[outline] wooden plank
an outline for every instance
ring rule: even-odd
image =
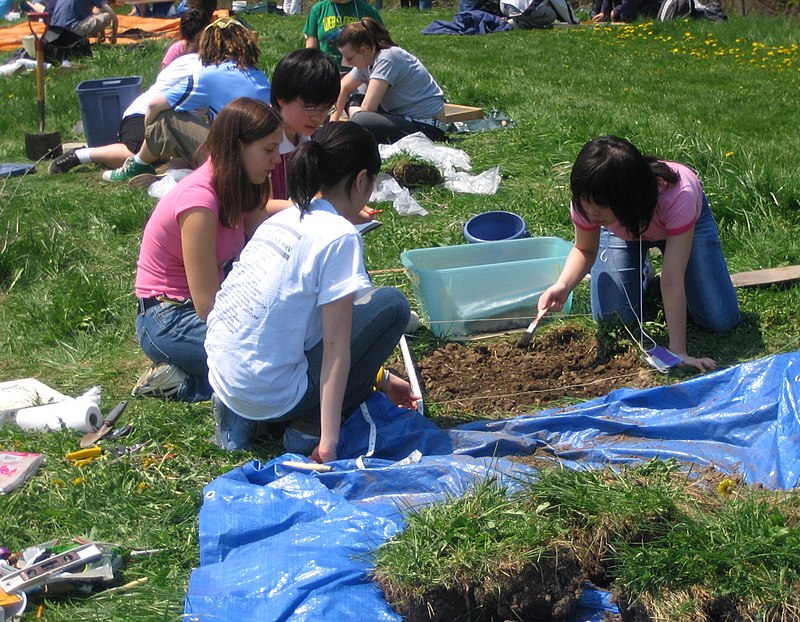
[[[482,108],[448,103],[444,103],[445,122],[450,123],[457,121],[464,121],[480,119],[484,118],[484,112]]]
[[[732,274],[731,279],[735,287],[752,287],[776,284],[800,280],[800,265],[789,266],[751,271]]]

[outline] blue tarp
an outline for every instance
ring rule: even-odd
[[[441,20],[436,20],[423,29],[422,34],[442,34],[475,35],[489,34],[495,32],[511,31],[512,27],[505,17],[500,17],[481,10],[472,10],[456,13],[452,22]]]
[[[473,423],[443,431],[413,411],[396,408],[377,393],[343,425],[338,460],[332,472],[313,475],[284,466],[286,460],[305,460],[289,454],[263,464],[253,461],[209,483],[199,517],[201,566],[192,573],[185,605],[186,621],[197,622],[212,620],[354,621],[399,621],[374,583],[367,580],[371,551],[403,528],[404,509],[460,495],[478,478],[530,470],[503,457],[530,453],[542,445],[564,465],[583,469],[669,456],[741,474],[748,483],[759,482],[771,488],[795,488],[800,472],[800,425],[798,421],[798,392],[800,388],[800,353],[789,353],[751,362],[673,385],[644,390],[622,389],[583,404],[499,421]],[[588,590],[575,621],[602,620],[602,611],[612,608],[604,591]],[[370,457],[366,457],[371,436],[375,439]]]

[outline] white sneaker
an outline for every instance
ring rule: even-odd
[[[153,364],[140,376],[131,393],[132,397],[147,396],[163,398],[170,398],[175,396],[181,387],[188,378],[188,374],[177,366],[169,363]]]

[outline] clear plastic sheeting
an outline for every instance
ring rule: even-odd
[[[254,461],[217,479],[207,486],[200,514],[200,567],[193,572],[185,604],[186,620],[197,622],[212,620],[361,621],[401,620],[387,605],[378,587],[368,580],[371,551],[403,528],[403,513],[409,508],[458,496],[483,477],[500,476],[512,485],[519,473],[533,471],[504,458],[546,448],[554,459],[571,468],[589,468],[670,457],[741,474],[749,484],[759,482],[771,488],[793,488],[800,472],[800,429],[797,400],[800,389],[800,353],[790,353],[750,362],[674,385],[644,390],[619,390],[583,404],[500,421],[478,422],[443,431],[413,411],[395,408],[379,393],[368,400],[366,411],[358,410],[343,425],[338,460],[330,473],[311,473],[282,465],[287,460],[306,460],[296,455],[285,455],[263,465]],[[573,622],[598,621],[613,607],[606,593],[587,589]],[[403,460],[416,450],[423,455],[418,461]]]

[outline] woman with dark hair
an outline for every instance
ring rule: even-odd
[[[400,291],[387,287],[373,289],[364,267],[361,237],[353,226],[370,195],[381,164],[376,142],[370,133],[354,123],[328,123],[317,140],[300,144],[290,162],[289,191],[295,205],[269,218],[257,230],[221,288],[208,321],[206,344],[216,426],[215,441],[226,450],[244,449],[260,435],[260,423],[290,422],[282,437],[286,451],[310,454],[321,462],[336,460],[341,418],[348,415],[378,387],[396,404],[413,408],[420,397],[413,394],[408,383],[383,370],[382,365],[397,345],[410,317],[409,303]]]
[[[686,346],[686,308],[697,325],[710,332],[725,332],[735,328],[740,320],[738,303],[722,253],[716,225],[700,182],[695,173],[685,165],[642,155],[636,147],[626,140],[612,136],[598,137],[584,145],[573,166],[570,183],[572,198],[570,213],[575,229],[575,242],[557,282],[542,294],[538,308],[560,311],[572,291],[591,269],[592,312],[596,320],[641,321],[643,295],[646,284],[647,255],[651,247],[658,247],[663,253],[661,291],[669,334],[669,348],[683,363],[703,371],[715,368],[715,360],[689,356]]]
[[[180,34],[180,39],[169,46],[162,60],[161,69],[165,69],[171,62],[183,55],[192,52],[196,52],[199,46],[199,41],[203,31],[211,23],[211,17],[204,10],[189,8],[181,14],[179,30]]]
[[[440,141],[445,139],[444,93],[432,76],[417,58],[394,43],[385,27],[371,18],[364,18],[344,27],[338,39],[338,47],[346,64],[354,68],[342,78],[337,108],[332,118],[336,121],[344,111],[352,121],[370,130],[379,143],[392,143],[409,134],[421,132],[432,140]],[[352,93],[355,89],[363,84],[367,85],[365,93]]]
[[[216,118],[206,142],[209,159],[179,183],[159,201],[145,227],[137,268],[135,289],[138,302],[136,330],[143,351],[153,363],[141,377],[132,391],[132,396],[149,395],[187,401],[205,401],[211,396],[204,345],[207,318],[229,263],[238,256],[248,237],[266,217],[265,205],[270,193],[269,175],[279,161],[278,147],[283,137],[281,117],[267,103],[249,98],[239,98],[227,105]]]

